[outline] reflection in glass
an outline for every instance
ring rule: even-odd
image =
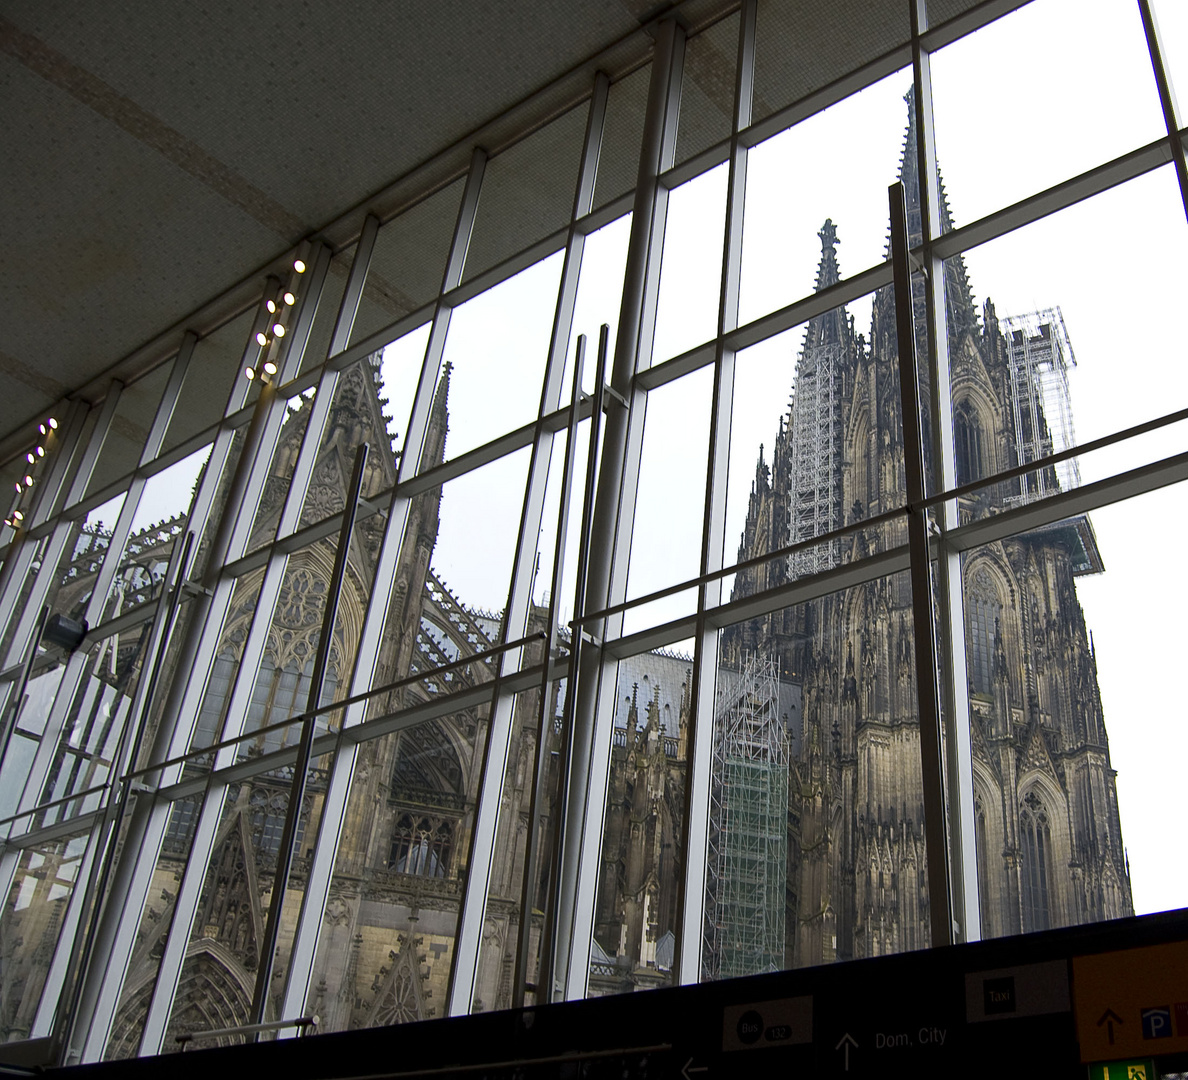
[[[1137,4],[1116,0],[1035,0],[931,55],[937,152],[957,220],[964,224],[1166,135]],[[999,134],[991,147],[986,139],[988,127]]]
[[[489,707],[485,704],[366,742],[359,749],[314,964],[307,1009],[322,1017],[321,1031],[338,1031],[410,1022],[444,1014],[486,735]]]
[[[1131,915],[1134,911],[1098,672],[1098,658],[1078,595],[1087,575],[1101,574],[1102,560],[1088,516],[1079,516],[964,553],[962,563],[968,694],[972,744],[975,836],[983,937],[1022,933]],[[1122,702],[1123,713],[1111,715],[1116,726],[1131,712]],[[1107,666],[1117,662],[1101,652]]]
[[[223,416],[233,387],[242,377],[242,362],[255,312],[253,307],[201,339],[195,345],[167,431],[162,450],[168,452],[196,434],[217,423]]]
[[[878,955],[927,946],[929,939],[918,709],[915,690],[910,582],[905,572],[728,627],[719,637],[703,975],[715,978]]]
[[[587,994],[594,997],[673,984],[680,878],[685,846],[681,835],[687,763],[687,736],[692,660],[684,643],[673,648],[623,659],[618,666],[606,806]]]
[[[33,846],[22,852],[4,907],[4,917],[0,921],[0,955],[5,959],[0,971],[0,1042],[12,1042],[30,1038],[52,959],[88,844],[88,836],[85,833]]]
[[[50,583],[45,602],[51,605],[51,615],[60,613],[80,622],[91,600],[96,580],[111,544],[112,534],[126,497],[124,491],[88,513],[84,519],[69,524],[70,533],[53,579]]]
[[[250,553],[270,543],[275,537],[292,484],[292,480],[312,412],[312,403],[317,389],[312,387],[301,393],[295,394],[286,401],[281,429],[272,452],[271,462],[245,551]]]
[[[724,163],[675,189],[669,193],[653,346],[651,357],[653,364],[677,355],[717,335],[728,170]]]
[[[462,304],[452,312],[437,391],[439,397],[449,394],[450,434],[442,457],[433,457],[427,447],[421,459],[421,470],[457,456],[534,420],[539,412],[541,388],[549,347],[563,256],[558,252]]]
[[[140,462],[158,408],[174,364],[169,362],[123,388],[97,458],[94,470],[86,489],[86,495],[94,494],[107,485],[131,472]]]
[[[635,598],[699,575],[704,515],[705,469],[708,454],[710,401],[713,387],[713,368],[708,366],[649,392],[647,400],[626,597]]]
[[[1174,311],[1188,286],[1188,264],[1183,256],[1188,234],[1174,170],[1167,166],[964,253],[970,285],[986,291],[979,318],[958,323],[950,295],[952,400],[959,483],[977,480],[1124,429],[1188,405],[1188,373],[1180,340],[1168,321],[1154,313]],[[1181,434],[1173,426],[1129,444],[1062,463],[973,493],[964,507],[973,516],[1051,495],[1086,482],[1183,450]],[[966,288],[968,311],[976,313],[971,288]],[[1125,377],[1119,377],[1121,357],[1128,358]],[[1137,231],[1129,224],[1138,214],[1144,223]],[[945,261],[949,278],[957,260]]]
[[[753,147],[748,153],[740,295],[740,322],[744,324],[811,293],[820,250],[812,238],[827,217],[838,224],[839,241],[844,241],[847,271],[853,274],[885,260],[888,214],[887,187],[902,159],[906,116],[904,98],[911,86],[911,70],[903,69]]]
[[[156,983],[166,940],[172,929],[178,895],[191,849],[201,807],[201,797],[194,796],[174,802],[169,808],[164,840],[154,868],[137,930],[130,961],[104,1056],[105,1060],[129,1058],[136,1055]]]
[[[736,14],[719,21],[687,42],[684,55],[675,160],[678,164],[729,137],[733,118],[740,17]]]
[[[447,252],[455,224],[464,182],[458,180],[388,222],[378,231],[359,307],[351,333],[351,343],[357,342],[408,314],[434,298],[441,286]]]
[[[211,451],[209,444],[147,480],[142,492],[131,524],[130,533],[116,568],[103,617],[107,619],[155,598],[166,574],[174,546],[185,531],[191,505]]]

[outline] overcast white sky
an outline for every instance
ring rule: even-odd
[[[1163,123],[1133,0],[1037,0],[933,57],[938,156],[955,223],[959,225],[1159,137]],[[1188,230],[1171,166],[966,254],[976,304],[992,297],[1000,317],[1060,305],[1078,363],[1071,380],[1074,417],[1080,442],[1188,405],[1188,358],[1179,322],[1188,285],[1184,256]],[[1178,487],[1091,514],[1107,572],[1079,580],[1078,593],[1093,633],[1138,912],[1188,905],[1188,877],[1174,830],[1183,808],[1180,776],[1188,757],[1188,716],[1171,679],[1188,651],[1181,612],[1188,606],[1188,584],[1174,556],[1188,521],[1188,494]],[[910,72],[904,71],[753,149],[749,157],[741,304],[744,323],[811,291],[820,253],[817,231],[828,216],[838,228],[840,269],[847,275],[883,261],[887,234],[887,186],[895,177],[902,150]],[[449,457],[534,419],[562,263],[560,253],[454,311],[446,355],[452,363]],[[628,595],[640,595],[696,574],[703,507],[711,372],[705,369],[653,393],[649,404]],[[526,449],[445,487],[434,567],[471,605],[498,611],[505,601],[528,462]],[[654,358],[662,360],[704,341],[716,331],[726,173],[724,165],[671,193]],[[726,541],[727,559],[735,554],[760,442],[769,450],[787,407],[802,327],[740,353],[737,369]],[[629,224],[626,217],[588,238],[574,331],[588,333],[593,351],[601,321],[615,328]],[[395,430],[402,437],[428,327],[387,347],[383,371]],[[1184,431],[1177,428],[1124,448],[1080,459],[1084,482],[1183,449]],[[1156,6],[1173,67],[1188,95],[1188,4],[1166,0]],[[158,486],[183,499],[200,464],[189,458]],[[543,535],[536,598],[548,589],[553,536]],[[860,333],[869,332],[870,298],[848,306]],[[688,599],[652,613],[656,622],[686,608]],[[172,512],[154,498],[144,524]],[[550,483],[550,501],[557,497],[560,449]],[[92,514],[114,524],[110,507]]]

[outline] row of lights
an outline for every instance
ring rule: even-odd
[[[26,495],[35,484],[38,468],[46,456],[50,440],[58,428],[58,421],[51,415],[39,425],[39,438],[31,449],[25,454],[25,463],[23,475],[19,476],[14,485],[18,497],[17,505],[4,520],[4,524],[16,529],[23,526],[25,514],[20,507]]]
[[[270,327],[256,333],[256,341],[262,351],[261,355],[266,355],[266,351],[275,339],[280,339],[285,335],[286,329],[283,322],[284,310],[296,304],[297,296],[291,289],[284,289],[265,301],[265,306],[269,316]],[[248,380],[254,380],[258,377],[263,385],[268,385],[277,372],[277,366],[271,358],[266,358],[262,365],[257,368],[250,365],[245,368],[245,375]],[[302,259],[296,259],[293,264],[293,270],[299,275],[305,273],[306,265]]]

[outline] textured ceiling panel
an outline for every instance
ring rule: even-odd
[[[579,6],[539,0],[505,0],[499,5],[461,0],[418,6],[357,2],[278,4],[125,0],[117,8],[52,0],[0,2],[0,135],[5,151],[0,178],[5,193],[4,262],[0,274],[0,383],[5,391],[0,440],[59,398],[86,385],[310,234],[624,35],[637,33],[643,0],[592,0]]]

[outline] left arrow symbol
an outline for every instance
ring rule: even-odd
[[[693,1057],[691,1056],[682,1068],[682,1075],[685,1080],[691,1080],[690,1074],[708,1072],[708,1066],[693,1066]]]

